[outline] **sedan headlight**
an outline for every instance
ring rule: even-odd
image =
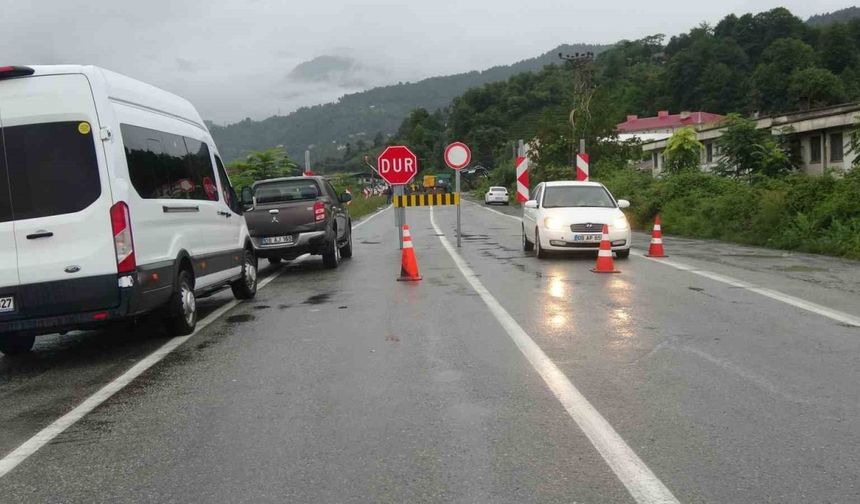
[[[613,223],[613,228],[620,230],[624,230],[629,228],[629,224],[627,220],[626,216],[622,215],[622,216],[617,217]]]
[[[565,223],[559,219],[551,217],[544,218],[544,228],[551,230],[560,230],[565,227]]]

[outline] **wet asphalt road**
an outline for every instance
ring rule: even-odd
[[[423,281],[417,284],[395,282],[400,260],[390,209],[355,231],[356,256],[330,272],[314,257],[262,272],[277,277],[251,302],[238,305],[0,480],[1,502],[634,502],[632,497],[460,272],[430,225],[430,209],[408,210]],[[542,262],[521,250],[519,224],[510,218],[464,203],[462,257],[496,299],[681,502],[860,502],[860,330],[760,295],[638,257],[616,262],[621,275],[591,274],[593,257],[556,257]],[[153,323],[129,330],[80,333],[42,338],[33,355],[15,361],[0,356],[0,458],[167,341]],[[860,310],[859,263],[708,242],[666,239],[671,259],[857,315]],[[434,209],[435,221],[453,243],[454,209]],[[201,302],[202,316],[231,300],[225,293]],[[648,238],[636,236],[643,251]]]

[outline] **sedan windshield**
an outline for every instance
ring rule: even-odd
[[[316,182],[311,179],[304,180],[300,179],[294,179],[268,183],[259,185],[255,189],[255,195],[258,204],[285,202],[316,199],[320,194],[319,188]]]
[[[548,208],[579,207],[589,207],[614,208],[616,204],[604,188],[597,186],[551,186],[546,188],[543,207]]]

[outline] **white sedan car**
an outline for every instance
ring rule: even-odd
[[[532,192],[533,199],[524,204],[522,223],[522,238],[524,251],[535,250],[537,258],[545,258],[548,251],[595,251],[599,249],[604,224],[608,225],[611,247],[619,260],[629,257],[631,242],[631,229],[622,209],[630,206],[627,200],[616,200],[602,184],[593,182],[557,181],[540,183]]]
[[[495,203],[500,203],[505,205],[509,205],[509,197],[508,190],[504,187],[498,186],[494,186],[489,188],[488,192],[485,195],[485,204],[488,205]]]

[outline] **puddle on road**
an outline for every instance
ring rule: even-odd
[[[705,290],[702,288],[689,286],[688,289],[694,291],[698,292],[702,292]]]
[[[277,309],[284,310],[291,308],[293,306],[290,304],[280,304]]]
[[[258,305],[254,306],[255,311],[256,310],[263,310],[271,308],[271,306],[267,305]]]
[[[304,301],[303,304],[313,305],[317,305],[325,303],[331,298],[331,293],[322,293],[311,296]]]
[[[381,244],[381,242],[377,241],[362,241],[359,243],[363,244],[374,245]]]
[[[782,259],[786,256],[782,255],[767,254],[745,253],[738,253],[734,254],[722,254],[726,257],[733,257],[755,259]]]
[[[250,314],[237,314],[226,318],[226,322],[230,324],[243,323],[248,322],[254,320],[254,316]]]
[[[805,272],[808,273],[821,272],[825,272],[829,271],[828,269],[808,266],[802,265],[791,265],[793,266],[777,267],[772,268],[779,271],[788,272],[796,272],[801,273]]]

